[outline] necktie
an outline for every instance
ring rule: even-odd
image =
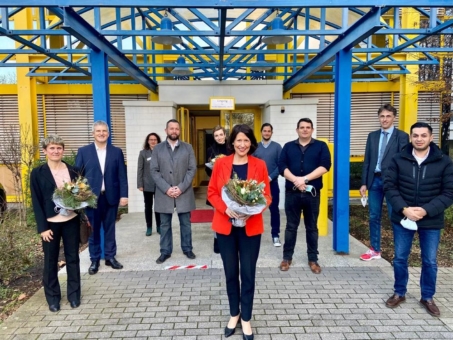
[[[390,133],[384,131],[382,132],[383,136],[381,142],[379,156],[378,162],[381,169],[382,171],[381,165],[387,143],[388,134]]]

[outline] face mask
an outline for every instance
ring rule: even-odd
[[[404,217],[400,222],[401,225],[405,228],[409,230],[414,230],[415,232],[418,228],[416,222],[411,220],[406,217]]]
[[[363,207],[366,207],[367,203],[367,198],[368,197],[365,196],[361,197],[361,202]]]
[[[310,192],[313,197],[316,197],[316,189],[311,185],[306,185],[305,190],[305,192]]]

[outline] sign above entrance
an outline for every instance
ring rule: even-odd
[[[210,97],[210,110],[235,110],[235,98],[233,97]]]

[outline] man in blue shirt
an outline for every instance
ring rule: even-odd
[[[381,220],[384,195],[383,185],[385,172],[395,154],[399,153],[409,142],[408,134],[395,128],[393,124],[397,114],[397,110],[389,104],[381,106],[378,110],[378,115],[381,127],[380,129],[372,132],[368,135],[365,152],[362,174],[362,184],[360,191],[363,198],[368,190],[370,242],[371,247],[368,251],[360,256],[360,260],[369,261],[381,258],[381,250],[380,246],[381,240]],[[386,199],[388,213],[391,217],[392,207]]]
[[[272,202],[269,208],[271,217],[271,232],[273,243],[275,247],[280,247],[281,245],[279,237],[280,229],[280,222],[279,199],[280,192],[278,182],[279,173],[278,162],[282,148],[279,143],[270,140],[273,133],[273,126],[269,123],[264,123],[261,128],[262,139],[253,155],[265,161],[269,176],[271,196],[272,196]]]
[[[291,265],[297,238],[297,230],[299,226],[302,212],[303,212],[306,235],[308,262],[309,266],[313,273],[318,274],[322,271],[318,263],[318,232],[317,221],[319,213],[320,197],[320,191],[323,185],[321,176],[330,170],[331,164],[331,156],[326,143],[312,138],[314,130],[312,121],[308,118],[303,118],[298,121],[297,127],[298,139],[284,144],[279,161],[279,172],[286,178],[285,191],[285,209],[287,221],[283,251],[283,259],[280,265],[280,270],[287,271]]]

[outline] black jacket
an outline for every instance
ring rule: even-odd
[[[211,160],[212,159],[221,154],[223,154],[227,156],[231,154],[232,152],[228,149],[226,140],[224,144],[218,144],[215,140],[212,146],[208,148],[206,156],[206,163],[210,162]],[[205,171],[208,176],[211,177],[212,173],[212,169],[211,169],[206,166],[205,167]]]
[[[58,215],[55,211],[55,204],[52,199],[52,196],[56,188],[56,184],[49,167],[47,163],[46,163],[32,170],[30,179],[30,183],[33,208],[37,225],[38,234],[50,229],[50,224],[46,219]],[[75,179],[79,176],[77,169],[65,163],[69,171],[71,180]]]
[[[431,143],[428,158],[419,165],[412,154],[413,148],[412,144],[408,144],[400,153],[394,156],[385,174],[384,183],[384,192],[393,209],[391,219],[393,223],[399,223],[404,216],[402,212],[404,207],[421,207],[428,213],[425,217],[417,222],[418,228],[431,229],[443,229],[444,225],[444,212],[449,206],[453,204],[453,163],[448,156],[444,155],[435,143]]]

